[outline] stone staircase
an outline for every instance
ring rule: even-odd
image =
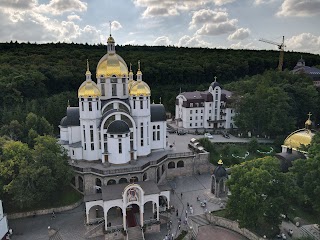
[[[144,240],[144,236],[143,231],[142,231],[140,226],[135,226],[137,227],[132,227],[127,229],[127,239],[132,240]]]
[[[196,237],[198,233],[199,227],[207,225],[211,224],[210,223],[207,219],[205,215],[206,214],[200,214],[202,215],[198,215],[190,216],[188,219],[188,225],[191,226],[192,226],[193,235],[196,239]]]
[[[305,237],[309,237],[310,239],[319,240],[320,238],[320,229],[319,231],[316,227],[308,225],[309,226],[302,226],[300,227],[300,231],[302,232]]]
[[[99,236],[103,236],[104,234],[103,229],[104,231],[104,221],[100,223],[89,230],[85,233],[85,237],[86,239],[93,238]]]

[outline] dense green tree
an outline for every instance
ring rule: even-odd
[[[11,204],[15,204],[20,208],[33,206],[42,201],[55,201],[55,195],[71,182],[72,171],[67,161],[67,156],[63,148],[57,143],[56,139],[47,135],[45,136],[38,136],[35,140],[34,148],[29,148],[27,144],[20,142],[0,138],[0,149],[1,153],[0,158],[0,191],[4,196]]]
[[[232,167],[232,176],[228,181],[228,185],[232,194],[228,199],[227,208],[228,213],[235,219],[239,221],[240,227],[259,229],[266,224],[272,229],[277,229],[281,221],[280,213],[286,214],[291,200],[294,189],[293,180],[291,175],[280,172],[279,160],[272,157],[266,157],[258,159],[244,162],[239,165]]]

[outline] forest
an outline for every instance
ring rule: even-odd
[[[27,115],[31,112],[40,117],[45,117],[54,128],[54,132],[58,134],[58,126],[61,119],[65,114],[67,104],[69,100],[71,106],[78,106],[77,91],[79,86],[85,80],[86,58],[90,63],[90,69],[95,81],[95,68],[99,60],[106,52],[106,45],[99,45],[56,43],[38,44],[11,42],[9,43],[0,43],[0,88],[3,92],[0,96],[0,125],[9,124],[12,120],[16,120],[20,123],[24,121]],[[268,70],[277,68],[279,51],[238,50],[226,49],[192,48],[136,46],[116,46],[116,51],[128,64],[132,62],[134,73],[137,69],[137,61],[140,60],[143,79],[150,85],[152,92],[152,100],[157,103],[161,100],[169,112],[174,113],[174,101],[179,91],[204,90],[208,88],[209,83],[213,81],[215,75],[219,83],[226,86],[231,83],[232,90],[239,88],[234,85],[242,79],[261,74]],[[300,58],[302,53],[294,52],[285,52],[284,68],[291,70]],[[320,65],[320,56],[303,52],[303,56],[308,66]]]

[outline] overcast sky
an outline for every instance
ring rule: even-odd
[[[109,32],[109,21],[112,21],[112,32],[117,44],[152,45],[169,45],[195,47],[226,48],[271,49],[278,49],[270,44],[259,42],[259,38],[263,38],[280,43],[284,34],[287,50],[299,51],[320,54],[320,0],[0,0],[0,41],[4,42],[13,40],[34,42],[41,43],[58,41],[84,43],[105,43]]]

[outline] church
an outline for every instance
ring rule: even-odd
[[[147,83],[142,80],[142,73],[140,69],[140,61],[135,81],[131,66],[128,73],[127,63],[115,52],[115,41],[111,35],[108,39],[107,52],[98,63],[96,71],[97,83],[92,80],[88,62],[87,64],[86,79],[78,89],[79,107],[68,107],[66,116],[61,120],[60,129],[61,142],[68,152],[71,159],[93,161],[100,160],[104,163],[123,164],[136,160],[140,156],[147,156],[153,149],[162,149],[166,147],[166,117],[164,105],[159,104],[150,104],[151,91]]]
[[[147,225],[149,230],[159,231],[159,213],[168,209],[170,205],[170,193],[171,187],[167,184],[167,180],[179,176],[210,171],[207,152],[195,152],[187,148],[179,151],[167,142],[167,135],[166,112],[163,105],[151,103],[151,89],[143,79],[140,61],[138,61],[138,69],[135,77],[130,65],[129,70],[126,63],[116,52],[114,38],[110,35],[107,42],[107,52],[99,61],[96,68],[96,76],[97,82],[93,81],[88,60],[85,75],[85,81],[79,86],[78,93],[79,105],[75,107],[68,106],[65,117],[61,118],[59,143],[65,148],[70,159],[69,163],[73,169],[74,175],[71,183],[73,187],[84,194],[86,224],[101,222],[105,233],[112,239],[121,238],[119,231],[126,232],[136,227],[140,228]]]

